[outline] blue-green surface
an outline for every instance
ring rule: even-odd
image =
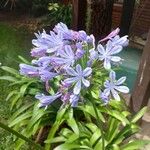
[[[132,92],[132,88],[133,89],[137,74],[138,69],[139,67],[140,59],[142,54],[142,50],[141,50],[134,48],[126,47],[128,48],[124,48],[122,52],[119,54],[122,59],[124,59],[124,60],[120,66],[121,68],[121,70],[117,71],[118,73],[118,77],[125,76],[127,76],[127,78],[126,82],[128,86],[131,90]]]

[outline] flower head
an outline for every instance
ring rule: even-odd
[[[66,69],[67,74],[70,76],[73,76],[70,78],[68,78],[63,81],[68,84],[72,84],[75,83],[75,85],[73,91],[74,94],[77,95],[79,94],[81,90],[82,84],[86,87],[89,87],[90,86],[90,82],[84,78],[87,78],[92,73],[92,69],[89,67],[88,67],[83,70],[82,69],[82,68],[79,64],[77,65],[75,71],[74,69],[70,67]]]
[[[99,53],[98,58],[99,56],[99,60],[104,61],[104,68],[107,69],[111,69],[111,62],[117,62],[121,61],[121,58],[118,56],[113,56],[118,53],[122,50],[122,46],[113,46],[111,42],[109,40],[107,44],[106,43],[106,48],[104,48],[100,43],[97,48]]]
[[[20,69],[20,74],[23,75],[31,77],[38,77],[39,75],[39,69],[40,68],[29,65],[25,64],[21,64],[19,65]]]
[[[52,103],[54,101],[62,95],[59,93],[57,93],[51,96],[47,96],[43,94],[39,93],[36,95],[35,96],[36,99],[40,100],[39,107],[46,107]]]
[[[116,100],[120,100],[120,96],[119,96],[118,92],[127,93],[129,93],[129,88],[127,86],[123,86],[121,85],[125,82],[126,78],[127,77],[122,77],[118,80],[116,80],[116,73],[113,71],[111,71],[109,75],[109,80],[106,80],[104,84],[105,89],[104,92],[105,95],[108,96],[111,94],[112,94],[112,95]]]
[[[123,47],[124,47],[128,46],[129,42],[128,37],[127,35],[120,38],[120,37],[121,36],[117,35],[115,37],[111,39],[112,45],[115,46],[119,45]]]
[[[65,67],[73,66],[73,65],[75,61],[75,55],[70,45],[66,45],[64,49],[65,50],[62,50],[60,54],[59,53],[60,57],[52,57],[51,60],[55,62],[55,63],[59,65],[63,65]]]

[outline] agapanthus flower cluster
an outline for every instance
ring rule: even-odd
[[[120,100],[119,92],[128,93],[129,91],[128,87],[122,85],[125,81],[127,77],[123,77],[116,81],[116,76],[114,71],[112,71],[112,65],[121,62],[122,60],[117,54],[122,51],[123,47],[128,45],[128,40],[126,36],[120,38],[118,34],[119,32],[119,28],[113,31],[105,38],[100,40],[96,46],[95,39],[93,35],[88,35],[84,30],[78,31],[74,31],[69,29],[66,25],[62,23],[58,23],[50,33],[46,33],[44,29],[42,33],[35,34],[36,38],[32,40],[33,48],[31,51],[31,55],[33,58],[31,65],[24,64],[20,64],[20,74],[33,78],[38,78],[41,82],[45,83],[46,88],[44,93],[36,93],[35,98],[39,100],[39,107],[46,107],[56,100],[61,100],[63,104],[70,103],[72,107],[76,107],[82,96],[83,97],[85,92],[89,90],[90,88],[94,66],[94,63],[102,64],[104,68],[108,71],[109,75],[109,79],[105,80],[104,86],[100,93],[100,99],[104,101],[105,103],[109,101],[110,97],[112,97],[117,100]],[[52,88],[53,84],[49,85],[50,81],[55,81],[53,80],[57,79],[59,83],[57,90],[53,95],[49,94],[49,87]]]

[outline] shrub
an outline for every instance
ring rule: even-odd
[[[88,149],[91,150],[135,150],[148,143],[148,141],[129,139],[133,134],[139,131],[139,127],[136,123],[142,116],[146,110],[144,107],[137,115],[132,115],[128,110],[126,104],[120,94],[129,92],[128,87],[124,85],[126,78],[125,76],[117,80],[116,74],[112,67],[123,60],[118,56],[116,56],[124,47],[128,45],[128,41],[127,36],[121,37],[118,36],[119,30],[118,28],[110,33],[107,37],[99,41],[98,45],[95,44],[95,40],[93,35],[87,35],[85,31],[76,31],[70,30],[64,23],[58,23],[50,33],[43,32],[36,34],[36,38],[32,42],[34,46],[31,52],[31,56],[34,58],[31,63],[21,57],[22,62],[20,65],[20,75],[17,70],[4,66],[0,68],[12,74],[11,76],[2,76],[0,79],[10,81],[12,86],[17,86],[17,88],[10,92],[6,100],[11,99],[11,108],[17,108],[17,109],[9,120],[9,126],[29,138],[32,138],[37,141],[42,141],[41,145],[44,145],[45,150],[53,149],[58,150]],[[16,146],[15,149],[19,149],[24,143],[24,140],[15,138],[16,142]],[[22,97],[27,97],[30,95],[33,100],[22,101]],[[35,99],[31,96],[35,95]]]

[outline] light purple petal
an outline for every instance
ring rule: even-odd
[[[72,107],[77,107],[79,99],[79,95],[71,95],[70,98],[70,100],[69,100],[71,104]]]
[[[47,96],[43,94],[39,94],[35,95],[35,98],[40,100],[40,102],[39,107],[43,107],[47,106],[53,102],[55,100],[61,96],[61,94],[60,93],[56,93],[56,94],[51,96]]]
[[[110,94],[110,89],[108,88],[106,88],[103,93],[107,96],[111,95]]]
[[[104,87],[109,88],[110,87],[110,83],[109,80],[106,80],[104,83]]]
[[[111,51],[113,47],[112,42],[109,40],[106,45],[106,52],[108,55],[110,50]]]
[[[73,83],[74,82],[78,81],[78,78],[76,77],[71,77],[73,78],[68,78],[64,80],[64,83],[69,84]]]
[[[87,67],[87,68],[83,70],[83,75],[84,77],[88,77],[92,72],[92,69],[89,67]]]
[[[118,54],[118,53],[122,51],[122,46],[118,45],[116,46],[115,46],[111,49],[110,50],[108,53],[110,55]]]
[[[90,59],[92,60],[96,60],[98,57],[98,52],[93,49],[91,49],[90,51],[89,49],[90,55]]]
[[[109,76],[109,77],[111,81],[115,81],[116,79],[116,73],[112,70],[111,69]]]
[[[104,48],[100,43],[97,48],[97,50],[98,50],[101,55],[102,53],[102,55],[106,53],[105,49]]]
[[[122,60],[119,56],[112,56],[111,59],[111,61],[116,62],[118,62]]]
[[[65,51],[68,56],[70,56],[74,57],[74,54],[72,50],[71,46],[67,45],[65,47]]]
[[[66,70],[67,74],[73,76],[77,76],[78,75],[74,69],[70,67],[69,66]]]
[[[115,86],[115,89],[119,91],[120,92],[125,93],[129,93],[129,88],[126,86]]]
[[[119,101],[120,100],[120,96],[119,96],[117,91],[113,89],[111,89],[111,92],[114,98],[114,99]]]
[[[121,77],[118,81],[117,79],[116,85],[120,85],[124,83],[126,79],[126,77]]]
[[[82,73],[82,68],[79,63],[76,67],[76,70],[79,75],[83,74]]]
[[[82,83],[83,83],[85,87],[89,87],[90,86],[90,82],[87,80],[83,78],[82,79]]]
[[[104,63],[104,68],[110,70],[108,69],[112,69],[111,68],[110,60],[107,58],[105,58]]]
[[[73,91],[74,94],[77,95],[80,93],[81,89],[81,80],[79,80],[75,85]]]

